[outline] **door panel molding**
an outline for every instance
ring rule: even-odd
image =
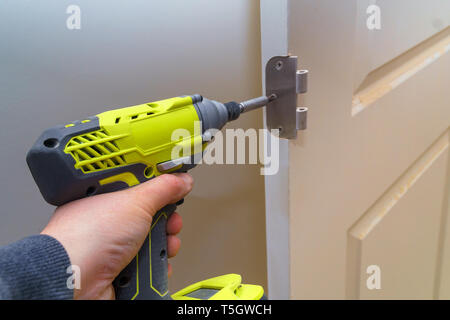
[[[367,277],[363,260],[364,250],[364,242],[389,214],[395,214],[394,209],[407,194],[434,165],[437,161],[443,157],[448,157],[450,140],[450,131],[448,128],[445,133],[438,138],[387,190],[355,223],[348,231],[346,288],[346,297],[349,299],[357,299],[361,298],[360,289],[365,286],[365,280]],[[440,272],[436,268],[435,278],[440,279]],[[437,254],[436,266],[440,265],[439,258],[441,254]],[[428,297],[424,296],[421,298],[430,298],[436,289],[433,290]],[[447,169],[447,159],[444,159],[445,167],[445,173]],[[447,194],[444,191],[444,196],[438,198],[444,200]],[[440,280],[435,280],[434,287]],[[401,237],[402,230],[399,230],[399,236]],[[445,214],[438,211],[438,215]],[[438,233],[445,233],[444,229]],[[443,217],[438,220],[447,220]],[[421,214],[428,214],[426,211]]]
[[[401,84],[406,81],[450,51],[450,26],[446,29],[428,39],[411,49],[380,67],[370,72],[354,94],[352,101],[352,116],[356,116],[360,112],[364,110],[385,95],[396,88]]]

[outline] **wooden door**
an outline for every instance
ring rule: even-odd
[[[298,55],[300,67],[310,70],[308,94],[300,102],[309,107],[307,131],[299,133],[299,138],[281,144],[281,166],[278,175],[266,177],[269,297],[276,298],[311,299],[315,298],[336,299],[425,299],[450,298],[449,144],[450,138],[450,2],[446,0],[423,1],[419,0],[348,0],[344,1],[322,0],[290,0],[279,1],[261,0],[262,51],[263,65],[272,55]]]

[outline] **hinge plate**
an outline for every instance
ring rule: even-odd
[[[266,96],[270,96],[274,94],[278,97],[268,104],[266,110],[266,122],[268,129],[279,129],[279,138],[294,139],[297,137],[297,130],[306,130],[307,108],[297,106],[297,95],[306,93],[307,89],[307,80],[308,70],[297,70],[297,56],[274,56],[266,63]]]

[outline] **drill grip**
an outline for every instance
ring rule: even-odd
[[[171,299],[168,291],[168,263],[167,240],[166,227],[167,221],[176,208],[176,204],[170,204],[161,209],[154,215],[149,233],[143,245],[137,254],[130,263],[119,275],[113,282],[116,298],[120,300],[137,300],[141,299],[150,300],[167,300]]]

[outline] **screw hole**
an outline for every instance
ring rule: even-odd
[[[162,258],[163,260],[166,256],[166,250],[164,249],[162,249],[160,253],[161,260]]]
[[[95,186],[91,186],[87,189],[86,194],[87,196],[91,196],[95,194],[96,190],[97,190]]]
[[[276,70],[281,70],[283,67],[283,62],[281,61],[277,61],[275,65]]]
[[[131,277],[127,276],[122,276],[121,278],[120,276],[118,283],[119,287],[127,287],[129,284],[131,280]]]
[[[55,148],[59,145],[59,141],[55,138],[48,138],[50,139],[46,139],[43,143],[45,147],[50,148]]]
[[[145,177],[149,178],[153,176],[153,167],[149,166],[145,168],[144,173]]]

